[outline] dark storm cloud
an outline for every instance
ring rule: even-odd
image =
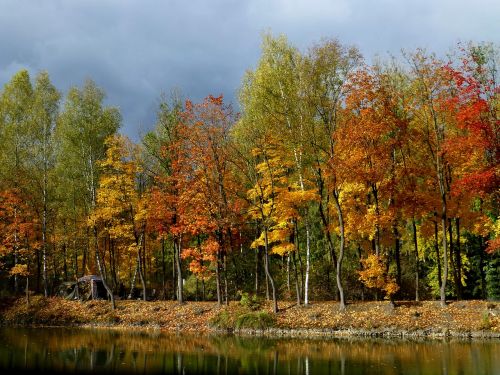
[[[491,0],[470,1],[338,0],[278,0],[270,1],[218,0],[206,1],[58,0],[0,0],[0,84],[7,82],[13,73],[22,68],[28,68],[32,74],[44,69],[48,70],[55,84],[65,92],[71,85],[80,85],[87,78],[92,78],[107,92],[107,103],[120,106],[124,121],[124,132],[133,137],[152,126],[157,99],[162,91],[167,92],[176,87],[193,100],[200,100],[208,94],[224,94],[227,99],[234,102],[241,79],[246,69],[254,67],[258,58],[261,32],[270,29],[275,33],[286,33],[293,44],[304,48],[323,37],[337,37],[344,43],[357,45],[367,57],[387,51],[397,53],[403,47],[410,49],[420,46],[443,53],[459,40],[498,41],[499,30],[500,2]]]

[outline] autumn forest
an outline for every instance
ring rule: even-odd
[[[269,299],[276,313],[282,299],[306,305],[317,300],[336,300],[341,310],[353,300],[440,300],[443,305],[450,299],[500,299],[499,145],[499,116],[498,47],[492,44],[460,44],[444,59],[422,49],[403,53],[398,57],[368,63],[356,48],[328,38],[303,51],[293,46],[285,36],[263,36],[261,56],[255,67],[244,75],[240,88],[238,110],[215,93],[196,103],[175,90],[160,97],[155,128],[135,143],[119,132],[121,120],[120,109],[104,104],[105,92],[90,80],[62,95],[44,71],[33,77],[24,69],[15,74],[0,92],[0,296],[31,294],[56,295],[63,283],[88,275],[101,276],[113,307],[115,298],[195,300],[212,300],[222,304],[243,298]]]

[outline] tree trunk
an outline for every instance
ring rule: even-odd
[[[67,245],[65,241],[63,244],[63,268],[64,278],[66,282],[68,279],[68,275],[67,256]]]
[[[481,236],[480,239],[480,249],[479,253],[480,261],[479,267],[481,280],[481,298],[486,300],[487,296],[486,275],[484,270],[485,266],[485,241],[483,236]]]
[[[453,225],[452,227],[453,222],[451,218],[448,221],[449,244],[449,262],[451,266],[455,292],[455,296],[458,296],[458,286],[459,282],[458,282],[456,265],[455,254],[453,238]]]
[[[415,271],[415,301],[419,301],[419,256],[418,249],[417,230],[415,221],[414,217],[412,220],[413,236],[414,249],[415,257],[416,270]]]
[[[290,260],[290,255],[288,252],[286,262],[286,271],[287,289],[288,295],[291,295],[291,283],[290,268],[291,258]]]
[[[265,271],[271,287],[273,299],[273,312],[276,313],[278,312],[278,308],[276,292],[275,284],[269,269],[269,255],[268,236],[267,227],[264,228],[265,244],[265,260],[266,258],[265,267]]]
[[[434,244],[436,256],[437,265],[438,269],[438,284],[439,288],[441,288],[442,282],[442,273],[439,246],[438,224],[437,220],[436,219],[434,222],[434,235],[435,239]],[[434,215],[437,216],[437,213]]]
[[[270,300],[271,299],[271,295],[269,287],[269,281],[268,274],[266,271],[266,270],[268,266],[268,258],[265,254],[264,257],[265,282],[266,300]]]
[[[184,302],[183,297],[183,281],[182,277],[181,260],[180,258],[181,254],[182,239],[180,236],[178,239],[176,255],[176,260],[175,258],[176,263],[177,283],[177,299],[180,305]]]
[[[341,277],[342,264],[344,255],[345,239],[344,226],[343,215],[337,191],[334,191],[333,194],[334,201],[337,211],[339,223],[340,231],[340,240],[339,255],[337,260],[336,275],[337,285],[339,292],[340,302],[339,309],[343,312],[346,308],[344,296],[344,292]]]
[[[393,230],[394,234],[395,246],[395,255],[396,269],[397,271],[396,276],[397,280],[396,280],[399,287],[401,287],[402,275],[401,267],[400,252],[400,235],[397,226],[395,225]]]
[[[254,287],[255,293],[257,296],[259,289],[259,247],[256,247],[255,252],[255,282]]]
[[[44,198],[44,206],[42,220],[42,271],[43,289],[43,293],[47,298],[49,295],[49,290],[47,276],[47,216],[45,204],[45,195]]]
[[[447,217],[446,200],[444,196],[442,198],[442,211],[441,215],[442,231],[443,256],[443,277],[440,292],[441,306],[444,307],[446,306],[446,287],[448,275],[448,258],[447,253],[448,255],[447,248]]]
[[[146,301],[147,299],[147,295],[145,279],[143,270],[143,266],[144,262],[141,258],[141,249],[143,249],[143,242],[144,234],[142,233],[141,232],[137,246],[138,250],[138,270],[142,286],[143,292],[143,300]]]
[[[455,254],[457,278],[457,297],[460,301],[463,297],[462,288],[462,263],[461,254],[460,231],[460,219],[456,217],[456,239]]]
[[[217,299],[218,307],[222,305],[221,285],[220,270],[220,250],[217,250],[216,259],[216,286]]]
[[[139,268],[140,259],[138,254],[138,256],[136,262],[136,267],[135,267],[133,276],[131,281],[131,285],[130,292],[128,296],[128,299],[132,299],[135,288],[136,279]]]
[[[173,249],[172,268],[172,300],[176,300],[177,298],[176,276],[176,268],[177,264],[176,260],[177,252],[176,238],[174,237],[172,241],[173,241]]]
[[[29,308],[30,307],[30,303],[29,288],[29,276],[26,276],[26,284],[25,288],[26,298],[27,307]]]
[[[223,258],[224,276],[224,300],[226,307],[228,304],[228,287],[227,268],[227,255],[224,253],[222,254]]]
[[[375,252],[378,258],[379,255],[380,257],[380,227],[378,223],[375,224],[376,228],[375,239],[374,238]],[[371,184],[372,191],[375,203],[375,209],[377,217],[380,217],[379,203],[378,198],[378,190],[375,184]]]
[[[96,261],[100,275],[101,278],[104,286],[110,298],[112,307],[112,310],[115,310],[115,301],[114,296],[112,291],[107,284],[100,259],[99,251],[98,246],[98,234],[97,229],[94,225],[94,233],[95,247],[95,251]]]
[[[296,246],[297,260],[298,258],[299,264],[300,278],[301,282],[300,285],[301,295],[303,295],[305,282],[304,284],[304,280],[303,265],[301,254],[300,251],[299,232],[297,220],[295,220]]]
[[[307,306],[309,305],[309,285],[310,263],[310,232],[308,220],[306,217],[306,273],[305,277],[304,294],[304,305]]]
[[[14,266],[16,266],[18,262],[18,241],[17,226],[14,230]],[[18,293],[19,288],[18,273],[14,274],[14,294]],[[14,220],[17,221],[17,208],[15,208],[14,211]]]
[[[297,306],[300,306],[301,304],[301,296],[300,292],[298,274],[297,269],[297,265],[295,253],[294,251],[292,254],[293,263],[294,275],[295,284],[296,296]]]
[[[166,274],[165,255],[165,241],[164,237],[162,237],[161,242],[161,254],[162,258],[161,258],[162,278],[162,296],[163,300],[166,300]]]

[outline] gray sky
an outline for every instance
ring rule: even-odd
[[[442,55],[459,41],[489,41],[498,43],[500,39],[500,1],[494,0],[234,0],[50,0],[0,0],[0,85],[5,84],[16,71],[25,67],[34,75],[41,70],[47,70],[56,86],[65,93],[70,86],[82,84],[86,78],[91,78],[107,92],[107,104],[119,106],[123,117],[123,132],[136,139],[154,124],[156,107],[161,92],[168,92],[176,86],[186,96],[197,102],[209,94],[224,94],[227,101],[235,103],[238,89],[245,70],[255,67],[260,53],[261,32],[271,30],[273,34],[285,33],[293,44],[303,49],[325,37],[336,37],[343,43],[356,45],[367,59],[390,52],[396,54],[403,48],[409,50],[421,46]]]

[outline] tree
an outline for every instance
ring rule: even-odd
[[[57,156],[59,178],[70,188],[63,190],[60,199],[66,207],[74,207],[74,211],[81,211],[86,218],[95,209],[97,202],[97,189],[101,170],[98,161],[104,159],[106,149],[105,140],[111,135],[115,134],[120,125],[120,114],[116,108],[103,106],[104,92],[91,81],[87,81],[82,89],[74,87],[69,90],[65,102],[64,108],[57,124],[56,132],[59,144]],[[86,258],[90,251],[91,239],[93,240],[95,260],[99,273],[104,280],[104,274],[98,250],[98,236],[97,227],[89,228],[93,233],[86,232],[86,245],[83,250],[83,256],[81,270],[85,273],[86,265]],[[112,293],[106,283],[107,290],[111,297]]]
[[[142,251],[145,238],[147,209],[145,205],[146,199],[142,197],[136,186],[137,174],[141,170],[136,160],[137,150],[128,139],[122,136],[115,135],[104,141],[107,147],[105,159],[98,164],[102,169],[97,193],[95,210],[91,214],[89,223],[92,228],[96,227],[100,232],[100,237],[108,238],[119,249],[123,255],[132,254],[137,255],[127,257],[131,259],[137,258],[136,272],[139,273],[143,289],[143,300],[147,298],[144,270]],[[134,289],[135,279],[135,272],[130,286]],[[122,260],[110,259],[110,263],[120,262]],[[103,262],[106,257],[102,256]]]
[[[443,106],[448,94],[447,88],[448,79],[441,67],[443,63],[427,56],[420,50],[409,58],[412,65],[412,77],[415,93],[412,103],[415,115],[414,119],[421,132],[420,134],[424,143],[428,162],[434,175],[440,201],[440,212],[443,255],[443,277],[441,282],[440,297],[442,306],[446,306],[446,288],[448,276],[448,241],[447,237],[449,193],[450,167],[445,147],[450,125],[449,120]]]
[[[300,66],[302,62],[302,58],[298,50],[290,45],[284,36],[274,38],[270,35],[264,35],[261,60],[255,72],[249,72],[242,87],[241,100],[244,108],[243,120],[248,126],[267,127],[273,134],[285,143],[288,156],[293,162],[294,173],[289,175],[289,179],[295,179],[303,192],[309,189],[306,173],[309,165],[306,136],[308,123],[304,111],[304,102],[301,98],[301,85]],[[309,304],[309,287],[311,248],[311,232],[307,214],[304,214],[304,220],[306,243],[306,272],[304,290],[304,305]],[[258,118],[258,122],[253,121]]]
[[[178,280],[172,280],[176,286],[174,294],[179,303],[183,303],[183,282],[181,261],[182,235],[177,228],[179,217],[178,212],[180,173],[181,163],[182,125],[180,119],[183,106],[178,95],[174,95],[170,102],[163,98],[157,115],[158,121],[155,131],[148,134],[143,141],[147,153],[153,158],[155,166],[151,173],[155,183],[151,190],[150,205],[156,209],[149,211],[148,221],[155,232],[164,240],[171,237],[173,246],[173,259],[174,279],[176,274]]]
[[[312,156],[313,169],[315,173],[314,179],[320,196],[319,209],[321,224],[327,240],[331,259],[336,271],[336,279],[340,302],[340,309],[345,310],[344,288],[341,275],[345,240],[344,235],[342,210],[340,206],[337,181],[332,171],[337,167],[330,163],[336,158],[335,134],[341,124],[345,97],[349,90],[348,82],[352,74],[361,63],[362,58],[358,50],[354,47],[343,46],[338,40],[325,40],[310,49],[301,66],[303,79],[302,87],[303,97],[306,103],[306,112],[309,125],[306,129],[306,136],[310,143],[309,151]],[[341,235],[338,254],[334,245],[331,231],[330,204],[332,198],[335,202]],[[326,179],[329,174],[334,179]],[[332,182],[333,186],[326,184]]]
[[[30,264],[33,249],[38,247],[35,238],[35,231],[38,225],[34,213],[26,203],[24,197],[19,189],[8,189],[0,192],[0,266],[5,265],[1,262],[6,258],[6,263],[10,265],[8,272],[15,279],[15,287],[14,291],[17,293],[18,277],[26,277],[26,290],[27,296],[29,299],[29,282],[28,277],[30,273]],[[12,258],[12,263],[8,259]]]
[[[231,252],[236,242],[236,234],[242,220],[243,201],[238,197],[237,193],[241,188],[231,169],[229,147],[229,130],[235,120],[231,107],[224,104],[222,96],[218,97],[208,96],[201,104],[194,104],[186,101],[186,109],[181,115],[182,128],[184,133],[183,152],[181,162],[181,177],[179,187],[179,223],[184,233],[188,233],[193,236],[206,236],[207,245],[201,245],[201,250],[206,249],[206,260],[214,260],[217,289],[217,300],[220,305],[223,299],[228,303],[227,262],[227,254]],[[224,293],[222,289],[221,272],[224,272]]]
[[[20,187],[25,191],[31,185],[27,183],[30,174],[29,163],[29,147],[30,143],[29,130],[32,123],[31,114],[32,114],[33,90],[28,72],[25,70],[21,70],[14,75],[9,83],[6,84],[1,94],[0,101],[0,174],[3,185],[0,187],[7,190]],[[18,276],[14,275],[15,284],[14,289],[17,293],[18,285]],[[14,261],[16,266],[17,259],[15,256]]]
[[[48,297],[47,272],[47,233],[50,207],[54,200],[53,193],[53,173],[55,166],[55,156],[54,133],[59,104],[60,94],[50,81],[49,77],[47,72],[42,72],[37,76],[33,93],[32,116],[33,125],[30,130],[32,133],[33,144],[29,151],[30,162],[33,166],[34,174],[32,178],[34,178],[39,191],[41,211],[42,250],[42,254],[44,289],[44,295]]]

